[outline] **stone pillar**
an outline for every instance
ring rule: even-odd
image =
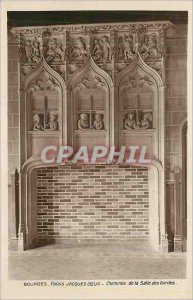
[[[175,226],[174,239],[174,252],[182,252],[182,245],[181,226],[181,220],[180,215],[181,215],[180,211],[181,193],[181,175],[180,168],[176,166],[175,168],[174,166],[174,176],[175,180],[174,191],[174,210],[175,208],[174,214],[175,218],[174,219]]]
[[[13,173],[11,176],[11,186],[10,205],[10,213],[9,215],[10,219],[9,221],[11,225],[10,226],[11,234],[10,249],[12,250],[16,250],[17,248],[18,231],[19,215],[19,178],[17,168],[14,175]]]
[[[25,230],[24,224],[23,221],[23,204],[21,194],[22,196],[22,182],[21,184],[22,177],[20,172],[19,181],[19,218],[18,235],[18,239],[17,250],[20,251],[25,251],[24,246]]]

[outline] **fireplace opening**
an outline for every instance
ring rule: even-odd
[[[106,165],[68,165],[66,166],[42,167],[37,169],[37,217],[36,240],[37,243],[53,241],[59,241],[67,243],[85,243],[89,242],[94,243],[115,241],[120,242],[149,242],[149,197],[148,174],[148,169],[144,167],[136,166]]]

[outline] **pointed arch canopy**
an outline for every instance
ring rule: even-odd
[[[46,71],[49,75],[56,79],[58,83],[59,84],[62,91],[64,90],[65,83],[62,77],[48,65],[46,61],[43,56],[40,62],[36,65],[35,69],[33,69],[27,74],[25,78],[21,83],[20,90],[22,91],[26,91],[31,81],[36,78],[40,75],[42,71]]]
[[[130,65],[120,72],[115,83],[116,86],[119,87],[122,80],[126,75],[131,74],[134,70],[135,68],[139,67],[143,72],[151,77],[155,82],[157,86],[157,88],[163,87],[164,85],[163,81],[161,77],[158,73],[157,71],[156,71],[151,67],[145,63],[138,52],[133,61]]]
[[[85,64],[80,68],[81,69],[76,70],[74,74],[68,79],[67,83],[67,87],[68,89],[72,89],[75,82],[77,82],[77,78],[84,74],[85,73],[90,70],[94,72],[97,75],[103,79],[107,85],[109,89],[113,87],[113,82],[110,76],[102,69],[95,63],[91,56],[86,60]]]

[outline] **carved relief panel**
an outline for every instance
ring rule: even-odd
[[[27,87],[26,94],[26,121],[27,137],[26,135],[27,143],[27,150],[28,156],[40,154],[43,148],[51,143],[58,146],[59,141],[61,138],[61,131],[62,127],[61,123],[62,113],[62,94],[61,87],[59,83],[56,78],[55,78],[42,67],[42,71],[30,81]]]
[[[125,75],[121,78],[119,86],[119,119],[120,131],[119,144],[122,145],[131,146],[132,144],[137,146],[142,145],[147,146],[147,150],[149,155],[156,154],[156,149],[158,126],[158,92],[156,83],[154,78],[149,74],[144,71],[138,64],[139,60],[136,58],[136,65],[130,72],[129,68],[127,73],[125,70]]]
[[[74,117],[73,124],[73,145],[76,147],[83,145],[87,145],[90,149],[95,145],[104,145],[108,146],[109,142],[109,89],[106,80],[99,75],[90,65],[84,69],[74,78],[72,90],[73,113]],[[92,66],[95,63],[92,61]]]
[[[154,113],[153,111],[154,105],[153,101],[154,95],[152,87],[154,84],[147,75],[143,75],[136,71],[135,73],[126,77],[126,81],[123,82],[120,87],[120,93],[122,100],[122,104],[121,108],[123,121],[122,124],[122,129],[130,130],[133,129],[153,129],[153,117]]]

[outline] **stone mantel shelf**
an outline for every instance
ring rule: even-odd
[[[28,131],[29,134],[36,136],[36,135],[39,136],[51,136],[49,135],[53,136],[57,136],[61,134],[61,131]]]
[[[129,130],[123,129],[120,131],[125,134],[133,135],[137,134],[135,135],[142,135],[140,134],[147,135],[151,134],[155,132],[155,129],[135,129],[131,130],[133,129]]]
[[[87,129],[83,130],[75,130],[74,132],[77,134],[85,134],[89,133],[98,134],[106,133],[109,131],[105,130],[100,130],[90,129]]]

